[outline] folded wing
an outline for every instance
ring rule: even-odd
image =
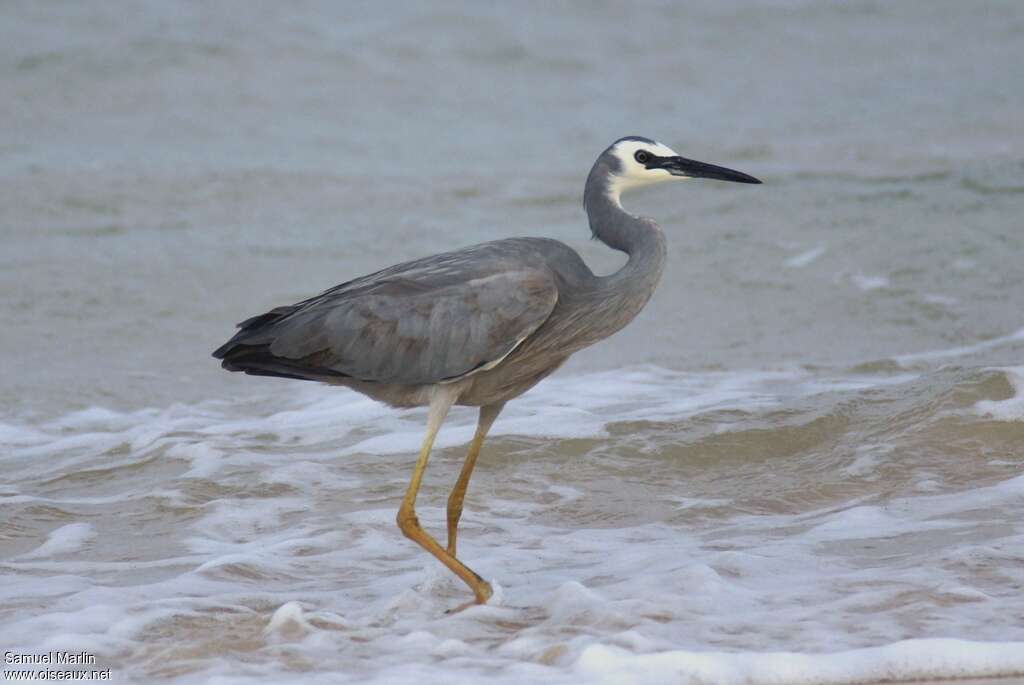
[[[267,375],[316,380],[349,377],[365,381],[407,384],[426,384],[455,379],[499,362],[542,325],[550,315],[559,297],[555,281],[548,269],[469,251],[402,265],[342,285],[296,305],[277,308],[240,324],[241,331],[214,353],[227,369],[258,375]]]

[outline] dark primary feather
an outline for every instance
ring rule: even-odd
[[[546,264],[544,239],[512,239],[494,242],[400,264],[335,287],[319,295],[290,306],[282,306],[240,323],[237,335],[213,353],[227,370],[311,380],[329,380],[347,377],[368,381],[417,385],[457,378],[501,359],[546,321],[559,298],[555,277]]]

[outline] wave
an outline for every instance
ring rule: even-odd
[[[355,680],[372,683],[465,681],[845,683],[914,678],[983,677],[1024,673],[1021,586],[1024,581],[1023,368],[849,371],[793,367],[765,371],[684,373],[643,366],[550,379],[509,406],[497,422],[470,489],[460,542],[463,556],[497,588],[493,603],[448,615],[467,595],[456,580],[396,532],[393,519],[423,431],[423,410],[392,411],[345,390],[295,384],[293,392],[122,412],[97,407],[51,419],[8,421],[0,426],[6,537],[0,549],[2,628],[16,650],[86,649],[130,680],[273,682]],[[457,410],[440,436],[417,508],[428,530],[443,530],[443,503],[473,429],[474,411]]]

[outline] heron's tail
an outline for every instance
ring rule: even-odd
[[[233,337],[213,352],[212,356],[222,361],[222,367],[228,371],[241,372],[252,375],[280,377],[304,380],[326,381],[344,375],[324,368],[316,368],[308,359],[296,360],[276,356],[269,350],[274,337],[273,328],[277,323],[300,308],[295,305],[278,307],[268,312],[248,319],[238,324],[239,329]]]

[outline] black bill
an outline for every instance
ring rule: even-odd
[[[760,180],[742,172],[719,166],[677,156],[672,157],[654,157],[647,168],[661,168],[667,170],[670,174],[681,177],[714,179],[751,184],[761,184]]]

